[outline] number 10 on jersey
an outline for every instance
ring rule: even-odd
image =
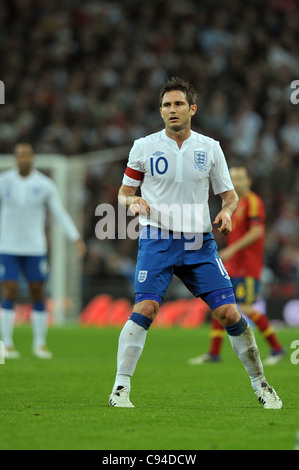
[[[155,174],[156,173],[160,175],[165,174],[168,168],[168,162],[166,158],[165,157],[161,157],[157,158],[155,162],[153,157],[151,157],[150,160],[151,175],[154,176]]]

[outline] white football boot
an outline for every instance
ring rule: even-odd
[[[4,357],[10,359],[19,359],[20,357],[20,353],[13,347],[15,346],[5,346],[4,353]]]
[[[119,386],[117,389],[110,394],[108,405],[112,407],[127,407],[131,408],[135,406],[130,402],[129,396],[129,392],[125,387]]]
[[[209,362],[220,362],[221,360],[220,356],[216,356],[209,353],[208,353],[203,354],[203,355],[188,359],[188,364],[195,365],[200,365]]]
[[[275,365],[284,358],[285,358],[286,354],[285,350],[283,349],[282,351],[276,352],[271,352],[270,354],[263,362],[264,365]]]
[[[38,346],[33,348],[33,355],[38,358],[41,359],[48,359],[46,360],[52,359],[53,355],[53,353],[45,346]]]
[[[274,388],[267,384],[261,386],[263,387],[258,391],[254,392],[260,402],[262,403],[264,408],[267,409],[281,409],[282,407],[282,401],[278,396],[274,389]]]

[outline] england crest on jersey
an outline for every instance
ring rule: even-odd
[[[138,276],[138,281],[141,283],[145,281],[146,280],[148,271],[139,271]]]
[[[207,153],[202,151],[194,151],[194,156],[195,168],[199,169],[197,170],[201,170],[205,171],[207,168]]]

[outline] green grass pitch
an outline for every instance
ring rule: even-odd
[[[54,450],[215,450],[243,450],[248,449],[275,450],[292,450],[299,427],[299,365],[291,362],[291,343],[299,338],[299,329],[284,328],[277,332],[288,352],[287,357],[275,366],[265,366],[265,375],[283,400],[283,408],[279,410],[264,410],[252,391],[249,379],[241,363],[232,351],[229,340],[225,339],[222,363],[193,366],[187,364],[187,358],[206,352],[209,342],[209,325],[204,325],[196,329],[173,328],[169,329],[153,328],[148,332],[145,348],[137,366],[132,382],[131,400],[136,405],[134,409],[109,408],[107,404],[115,376],[117,343],[120,329],[114,328],[83,328],[76,325],[64,327],[51,327],[48,336],[48,343],[55,357],[47,362],[31,357],[31,328],[25,325],[15,329],[15,343],[22,355],[20,360],[7,360],[0,368],[0,450]],[[262,358],[268,354],[268,347],[257,331],[256,336]]]

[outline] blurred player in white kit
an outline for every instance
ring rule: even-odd
[[[50,178],[34,168],[34,151],[30,143],[20,143],[15,146],[14,151],[17,167],[0,173],[0,279],[2,283],[1,320],[1,331],[5,349],[5,358],[19,358],[20,354],[15,348],[13,338],[15,313],[14,306],[17,296],[19,278],[21,271],[25,276],[33,303],[32,315],[33,335],[33,354],[42,359],[51,359],[52,353],[47,347],[46,340],[48,325],[48,316],[45,306],[45,296],[44,287],[48,275],[47,246],[45,227],[47,211],[48,209],[63,229],[70,241],[74,242],[80,258],[84,257],[86,250],[85,245],[75,225],[61,203],[56,186]]]

